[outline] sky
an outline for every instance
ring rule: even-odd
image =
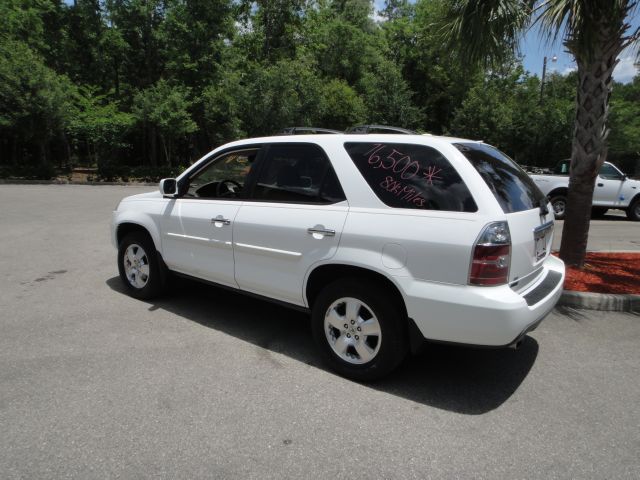
[[[541,76],[545,55],[548,59],[547,64],[547,73],[555,72],[565,74],[577,68],[571,56],[565,52],[560,40],[549,45],[539,37],[538,30],[535,26],[525,34],[520,45],[524,68],[531,73]],[[623,83],[628,83],[640,70],[634,65],[636,61],[635,52],[627,48],[619,57],[619,62],[614,71],[614,80]],[[640,7],[637,8],[631,21],[631,32],[640,25]],[[376,11],[384,8],[385,0],[374,0]],[[558,57],[556,61],[551,61],[554,56]]]
[[[541,76],[545,55],[547,58],[547,73],[555,72],[565,74],[577,68],[572,56],[567,53],[559,40],[549,45],[544,40],[540,38],[538,29],[534,26],[531,30],[526,33],[520,45],[524,68],[534,74]],[[638,61],[632,48],[628,48],[619,55],[619,62],[614,71],[613,77],[616,82],[627,83],[640,71],[634,64]],[[632,26],[630,30],[632,31],[640,25],[640,11],[636,11],[634,18],[631,19]],[[551,61],[554,56],[558,57],[556,61]]]

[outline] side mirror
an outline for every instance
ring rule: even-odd
[[[173,197],[177,194],[177,183],[176,179],[172,178],[165,178],[160,181],[159,186],[160,193],[164,196],[168,196]]]

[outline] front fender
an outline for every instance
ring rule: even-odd
[[[125,224],[130,224],[137,225],[145,229],[151,237],[157,251],[161,252],[161,241],[160,232],[158,226],[151,216],[147,213],[128,210],[123,211],[116,211],[113,213],[112,230],[112,242],[117,249],[118,247],[118,229]]]

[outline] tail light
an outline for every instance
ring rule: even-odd
[[[475,244],[470,268],[469,279],[469,284],[485,286],[500,285],[508,283],[508,279],[511,257],[511,241],[510,234],[507,222],[495,222],[486,226]]]

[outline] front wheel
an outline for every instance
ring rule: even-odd
[[[377,284],[353,279],[343,279],[328,285],[319,295],[312,308],[312,327],[315,340],[324,358],[331,368],[346,377],[356,380],[373,380],[381,378],[396,368],[406,355],[407,347],[405,328],[406,320],[394,298]]]
[[[640,221],[640,197],[638,197],[631,203],[626,212],[629,219],[635,221]]]
[[[555,219],[559,220],[563,220],[565,217],[567,200],[566,196],[562,195],[555,195],[549,200],[552,205],[555,217]]]
[[[166,283],[166,268],[156,250],[153,242],[147,234],[136,231],[125,236],[119,245],[118,254],[118,265],[120,277],[128,293],[135,298],[144,299],[150,299],[157,296],[164,291]]]

